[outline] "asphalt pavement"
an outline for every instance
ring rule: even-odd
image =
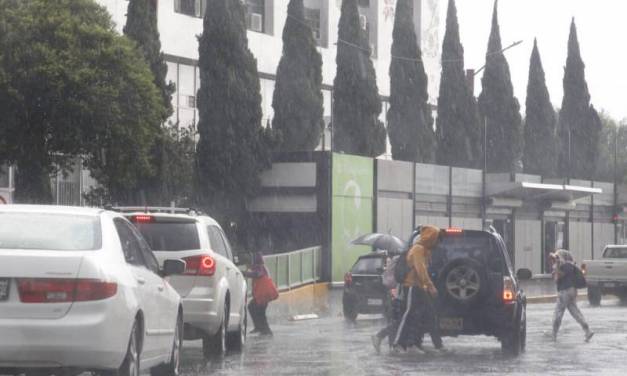
[[[245,351],[239,354],[229,354],[223,358],[207,362],[203,360],[199,342],[186,342],[183,359],[183,375],[203,376],[210,375],[399,375],[474,375],[497,374],[522,375],[627,375],[627,308],[614,300],[606,301],[601,308],[589,307],[587,302],[580,303],[580,307],[596,334],[590,343],[584,343],[582,330],[567,312],[556,344],[544,333],[550,330],[553,308],[553,304],[533,304],[528,306],[528,326],[527,351],[519,357],[509,357],[501,354],[500,343],[494,338],[479,336],[472,337],[444,338],[447,354],[429,353],[425,355],[391,355],[384,345],[381,355],[376,355],[369,338],[386,323],[378,316],[360,317],[356,324],[347,324],[336,309],[331,315],[316,320],[295,322],[281,322],[273,324],[274,338],[266,338],[250,335]],[[432,349],[427,338],[425,349]]]

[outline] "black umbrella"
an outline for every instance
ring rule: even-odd
[[[394,235],[377,233],[372,233],[363,235],[353,240],[350,244],[359,245],[367,245],[372,246],[378,249],[385,250],[394,253],[399,253],[403,251],[405,247],[405,243]]]

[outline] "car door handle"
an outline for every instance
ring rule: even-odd
[[[138,284],[143,285],[147,284],[146,283],[146,280],[143,278],[136,278],[136,279],[138,283]]]

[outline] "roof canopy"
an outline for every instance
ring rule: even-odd
[[[572,185],[550,184],[530,182],[522,181],[524,182],[499,182],[489,183],[487,187],[487,195],[490,197],[518,199],[528,201],[551,201],[568,202],[596,194],[600,194],[603,192],[601,188],[596,188]]]

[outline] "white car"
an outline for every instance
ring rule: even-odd
[[[197,215],[188,209],[156,208],[131,208],[117,208],[138,228],[153,250],[160,262],[168,259],[179,258],[185,261],[187,266],[184,274],[173,277],[170,281],[182,298],[184,311],[185,339],[194,340],[203,339],[203,355],[207,358],[223,354],[228,350],[240,351],[245,344],[247,325],[247,282],[234,262],[235,258],[228,240],[219,224],[209,216]]]
[[[182,272],[186,266],[179,260],[169,260],[162,270],[150,249],[135,228],[122,215],[104,210],[68,207],[9,205],[0,207],[0,373],[18,374],[34,368],[37,373],[58,373],[59,368],[71,371],[92,371],[104,374],[136,376],[142,371],[150,370],[153,375],[178,375],[182,337],[182,307],[179,296],[163,276]]]

